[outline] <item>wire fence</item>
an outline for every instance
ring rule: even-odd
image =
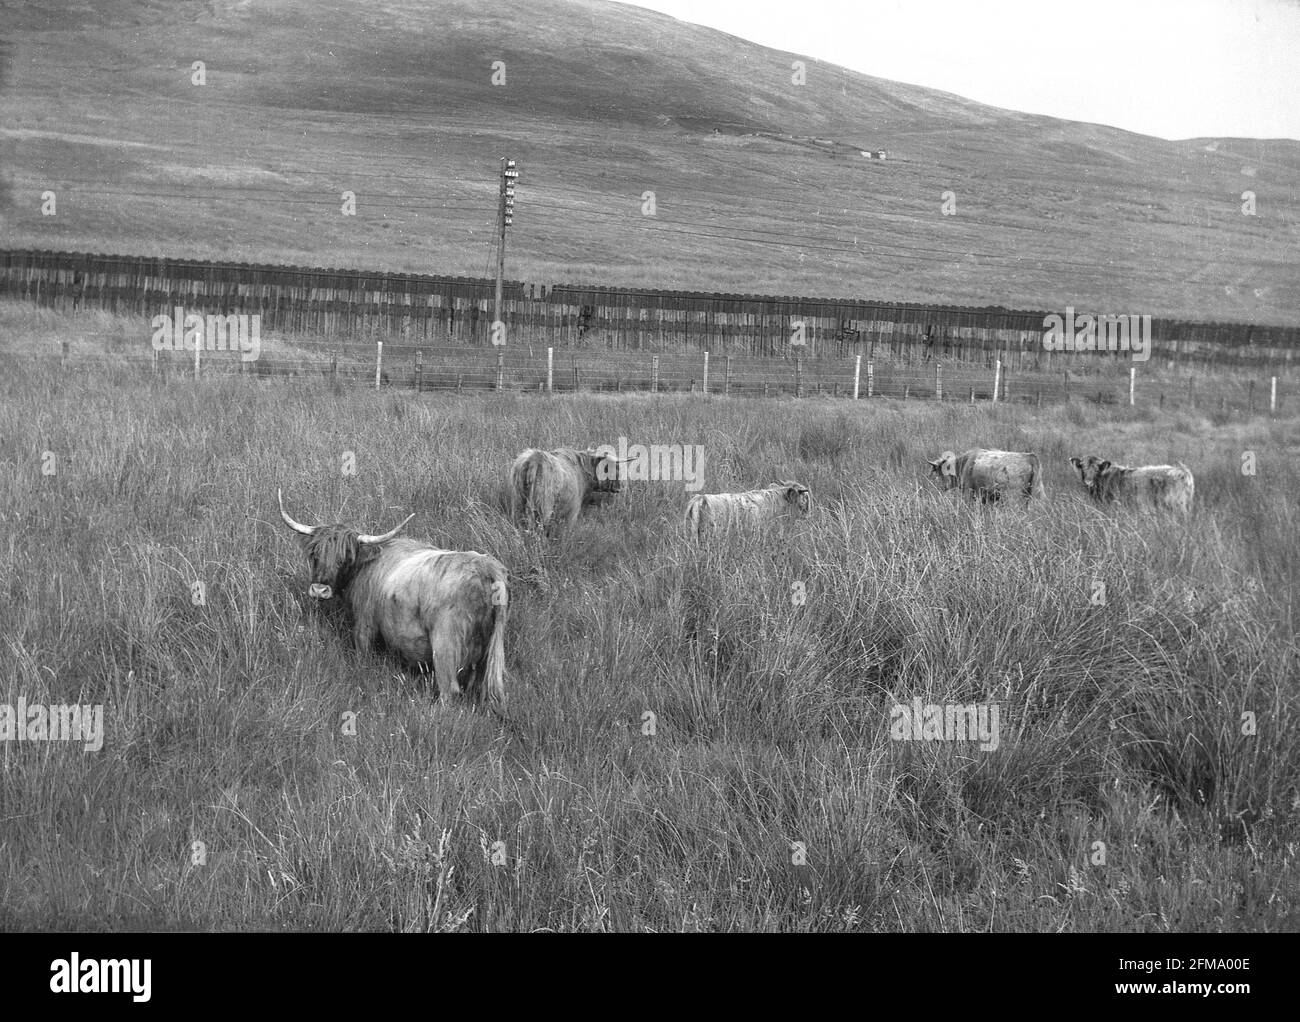
[[[64,372],[111,370],[165,380],[240,375],[254,381],[274,379],[319,382],[333,386],[412,390],[432,394],[494,391],[539,394],[696,394],[700,396],[985,402],[1040,405],[1082,400],[1098,404],[1278,414],[1290,392],[1290,377],[1116,363],[1113,359],[1077,362],[1073,368],[1017,368],[1009,364],[934,360],[922,363],[893,358],[771,358],[691,352],[650,353],[528,347],[429,346],[378,342],[367,353],[355,343],[328,353],[319,348],[296,348],[276,339],[264,339],[259,350],[154,350],[112,334],[61,340],[44,351],[0,354],[5,361],[25,360]]]

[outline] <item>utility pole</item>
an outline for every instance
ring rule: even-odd
[[[502,168],[499,192],[498,221],[499,232],[493,325],[493,344],[504,344],[504,326],[502,318],[503,286],[506,236],[507,228],[512,225],[514,206],[514,187],[518,176],[515,161],[502,158]]]

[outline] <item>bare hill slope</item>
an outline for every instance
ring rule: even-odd
[[[1297,257],[1300,142],[1228,139],[1168,142],[1119,130],[990,108],[953,95],[868,77],[632,7],[593,0],[447,0],[192,2],[34,0],[5,4],[0,80],[0,244],[483,275],[490,268],[498,159],[512,155],[523,170],[506,272],[520,279],[1059,308],[1295,324],[1300,321]],[[57,216],[39,212],[46,189],[57,193]],[[1258,216],[1242,215],[1243,191],[1255,192]],[[356,194],[357,216],[342,215],[343,192]],[[205,62],[206,85],[191,84],[194,61]],[[863,159],[860,149],[887,151],[886,161]],[[798,58],[806,62],[806,83],[793,82]],[[495,61],[504,61],[505,84],[493,84]],[[655,216],[643,213],[645,192],[654,192]],[[942,214],[945,192],[955,201],[955,215]]]

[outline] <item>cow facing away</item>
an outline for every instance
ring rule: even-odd
[[[931,475],[937,477],[945,490],[957,488],[963,493],[968,493],[986,503],[999,500],[1004,494],[1018,494],[1023,496],[1027,505],[1032,498],[1045,498],[1045,493],[1038,456],[1033,453],[983,449],[970,449],[959,455],[947,450],[936,459],[930,462]]]
[[[291,518],[284,510],[282,496],[277,492],[283,521],[301,536],[310,567],[309,597],[324,601],[344,596],[351,611],[356,649],[370,651],[377,640],[409,664],[434,672],[441,699],[464,692],[474,700],[504,706],[504,633],[507,598],[507,571],[495,558],[473,551],[447,551],[407,538],[394,538],[413,516],[383,535],[364,535],[342,525],[305,526]]]
[[[1100,503],[1119,502],[1141,507],[1152,507],[1189,513],[1193,502],[1195,485],[1193,474],[1184,463],[1130,467],[1092,456],[1082,459],[1072,456],[1069,461],[1090,496]]]
[[[556,527],[572,525],[585,507],[601,503],[622,490],[621,467],[617,458],[601,451],[561,448],[551,451],[528,449],[517,456],[510,470],[511,517],[521,527],[537,526],[548,532]]]
[[[771,484],[767,488],[739,493],[695,494],[688,502],[685,513],[685,522],[688,532],[698,540],[711,530],[758,526],[768,523],[794,519],[807,515],[811,506],[811,495],[808,487],[796,481],[790,480]]]

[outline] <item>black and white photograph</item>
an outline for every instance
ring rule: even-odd
[[[32,935],[589,933],[1142,936],[1088,980],[1100,997],[1245,1006],[1259,978],[1229,940],[1300,930],[1300,2],[1293,0],[988,0],[0,0],[0,932]],[[148,961],[95,957],[112,942],[61,947],[24,980],[51,994],[149,1001]],[[1189,934],[1215,936],[1195,959],[1164,948]]]

